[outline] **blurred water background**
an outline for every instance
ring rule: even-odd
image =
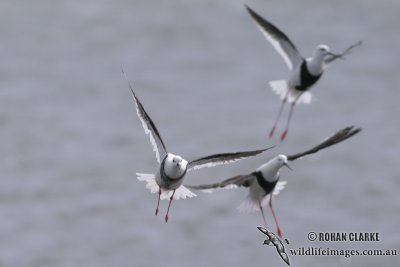
[[[235,209],[247,194],[246,190],[228,190],[212,195],[199,193],[197,198],[173,203],[169,224],[163,221],[167,201],[161,204],[161,216],[154,217],[156,199],[135,176],[135,172],[152,172],[158,167],[148,139],[144,134],[125,80],[121,74],[121,65],[134,83],[135,90],[158,127],[169,150],[190,159],[214,153],[252,149],[278,144],[277,148],[258,157],[228,166],[190,172],[186,181],[192,184],[214,181],[249,172],[279,153],[294,153],[309,147],[340,128],[353,124],[363,128],[363,132],[346,142],[315,155],[292,163],[293,171],[282,169],[282,180],[288,181],[287,187],[275,200],[275,208],[285,236],[290,240],[292,249],[311,246],[350,249],[400,249],[399,222],[399,105],[400,33],[399,0],[318,1],[312,0],[255,1],[219,0],[185,1],[181,0],[157,1],[100,0],[96,1],[15,1],[5,0],[0,3],[0,266],[22,267],[27,266],[138,266],[142,267],[163,266],[286,266],[274,249],[260,245],[265,237],[255,228],[263,223],[259,213],[241,214]],[[343,61],[339,60],[332,65],[313,89],[316,100],[310,105],[297,107],[287,140],[280,145],[278,138],[268,140],[267,135],[280,104],[275,94],[269,89],[268,81],[285,78],[288,72],[284,62],[261,34],[243,7],[245,3],[285,31],[305,55],[309,55],[317,44],[326,43],[336,52],[361,39],[364,43]],[[299,256],[291,258],[293,266],[394,266],[400,257],[369,256],[346,258],[335,256]],[[306,236],[310,232],[380,232],[381,242],[309,242]],[[269,210],[266,215],[271,229],[275,229]]]

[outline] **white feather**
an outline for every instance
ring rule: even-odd
[[[249,213],[260,210],[259,207],[258,201],[254,200],[249,194],[244,201],[238,206],[238,209],[240,212]]]
[[[285,80],[277,80],[275,81],[271,81],[269,82],[270,86],[275,93],[279,96],[282,101],[286,96],[289,89],[288,82]]]
[[[154,130],[150,118],[144,108],[140,101],[137,97],[129,80],[126,74],[122,68],[122,72],[127,82],[132,93],[136,108],[136,111],[139,118],[142,124],[145,134],[149,134],[150,141],[153,147],[153,150],[156,154],[157,162],[160,163],[160,153],[159,149],[163,149],[163,152],[167,153],[166,152],[160,136],[153,136],[158,133],[157,132],[154,125]],[[158,147],[156,138],[158,138],[161,144],[158,144],[162,147]]]
[[[285,186],[287,183],[287,181],[279,181],[276,185],[272,193],[274,195],[278,195],[280,192],[281,191],[285,188]]]
[[[184,186],[182,185],[175,190],[174,199],[175,200],[190,198],[198,196],[192,192]],[[160,199],[163,200],[170,200],[171,196],[172,196],[173,190],[162,190],[162,193]]]
[[[215,190],[215,188],[211,188],[213,189],[207,189],[201,190],[201,192],[209,194],[212,194]]]
[[[307,92],[303,92],[299,99],[297,100],[296,104],[300,104],[301,103],[306,104],[310,104],[312,102],[313,98],[313,96],[311,92],[309,91],[305,91]],[[294,99],[298,96],[292,96],[292,101],[293,103]],[[299,91],[295,90],[296,93],[298,94]]]
[[[134,97],[135,101],[137,114],[142,124],[145,134],[148,134],[150,139],[150,141],[153,147],[153,150],[156,154],[156,158],[158,163],[161,163],[160,159],[160,155],[158,147],[152,131],[151,132],[145,120],[142,116],[135,98]]]
[[[258,24],[257,26],[263,34],[265,37],[272,45],[276,50],[282,57],[290,70],[294,69],[293,68],[293,63],[291,59],[290,59],[288,55],[285,51],[280,42],[274,38],[260,26]]]
[[[153,174],[148,174],[140,173],[136,173],[137,177],[137,178],[139,181],[143,181],[147,183],[146,186],[151,192],[152,193],[158,193],[159,191],[159,187],[157,183],[156,184],[155,175]]]
[[[152,193],[159,193],[159,186],[156,182],[156,178],[154,174],[152,174],[136,173],[138,181],[143,181],[147,183],[146,186],[151,192]],[[182,185],[175,190],[174,199],[176,200],[194,197],[198,196],[192,192],[184,186]],[[169,200],[173,192],[173,190],[162,190],[162,192],[160,198],[162,200],[167,199]]]
[[[195,170],[196,170],[207,167],[209,168],[214,167],[219,165],[223,165],[230,164],[243,159],[248,158],[246,157],[242,157],[238,158],[229,160],[221,160],[213,162],[203,163],[205,164],[196,165],[193,167],[188,169],[188,171]]]
[[[287,101],[290,103],[294,102],[297,99],[296,105],[302,103],[307,104],[311,103],[312,99],[312,94],[308,91],[305,92],[303,91],[296,90],[295,88],[291,88],[286,80],[275,80],[277,81],[273,81],[269,82],[270,85],[272,89],[282,100],[287,96]],[[302,95],[299,97],[300,93]]]
[[[259,211],[260,209],[258,200],[253,197],[250,193],[243,202],[238,206],[238,210],[241,212],[250,213],[250,212]],[[284,189],[284,188],[287,183],[286,181],[279,181],[276,185],[273,192],[272,192],[272,196],[278,195],[280,191]],[[267,205],[270,199],[271,195],[271,194],[268,194],[262,199],[261,204],[263,207]]]

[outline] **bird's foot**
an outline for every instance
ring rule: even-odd
[[[286,137],[288,131],[286,130],[283,132],[282,133],[280,137],[280,140],[283,141],[284,141],[284,140]]]

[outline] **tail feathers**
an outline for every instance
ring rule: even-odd
[[[286,184],[287,184],[287,181],[279,181],[276,185],[272,193],[273,195],[277,195],[281,192],[280,191],[284,189]]]
[[[294,102],[297,98],[297,100],[296,104],[302,103],[307,104],[311,103],[312,99],[312,95],[310,92],[306,91],[307,92],[296,90],[295,88],[291,88],[287,80],[275,80],[277,81],[273,81],[269,82],[270,86],[272,89],[280,98],[282,101],[287,95],[287,101],[290,103]],[[300,97],[298,96],[301,95]]]
[[[159,187],[157,183],[156,184],[155,175],[153,174],[148,174],[140,173],[136,173],[137,177],[137,178],[139,181],[143,181],[147,183],[146,186],[151,192],[152,193],[158,193],[159,191]]]
[[[238,206],[238,209],[240,212],[249,213],[260,210],[259,207],[258,201],[254,199],[249,196],[247,196],[245,200]]]
[[[277,81],[273,81],[269,82],[270,86],[275,93],[279,96],[282,101],[286,96],[289,89],[288,81],[284,80],[275,80]]]
[[[187,188],[185,186],[181,185],[175,190],[174,199],[176,200],[190,198],[198,196],[192,192]],[[169,190],[170,191],[166,191],[163,193],[168,193],[168,195],[167,199],[169,199],[172,194],[173,191]],[[161,199],[163,199],[162,197]]]
[[[198,196],[192,192],[184,186],[182,185],[175,190],[174,197],[173,199],[176,200],[190,198]],[[162,188],[162,192],[160,198],[162,200],[170,200],[171,197],[173,193],[173,190],[163,190]]]
[[[146,186],[151,192],[152,193],[158,193],[160,188],[156,181],[155,176],[154,174],[150,174],[136,173],[138,181],[143,181],[147,183]],[[185,186],[181,185],[175,190],[174,199],[175,200],[183,199],[187,198],[196,197],[196,194],[195,194],[185,187]],[[173,191],[174,190],[166,190],[162,189],[160,199],[163,200],[165,199],[169,200],[172,195]]]
[[[301,103],[306,104],[310,104],[312,101],[312,94],[308,91],[304,92],[303,92],[296,102],[297,104]],[[291,90],[290,93],[289,102],[291,102],[295,101],[295,100],[299,94],[299,91],[295,90]]]
[[[250,213],[250,212],[259,211],[260,209],[258,200],[253,198],[249,195],[248,195],[244,201],[238,206],[238,210],[241,212]],[[272,193],[272,198],[273,197],[279,194],[284,188],[287,183],[286,181],[279,181],[275,187]],[[261,202],[261,204],[263,207],[267,205],[270,199],[271,195],[271,194],[267,194],[269,195],[264,196]]]

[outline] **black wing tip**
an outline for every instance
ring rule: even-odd
[[[235,152],[235,154],[240,154],[244,153],[245,154],[247,153],[251,153],[255,155],[259,154],[268,150],[272,149],[276,147],[276,145],[274,145],[272,146],[256,150],[246,151],[239,152]]]
[[[256,150],[247,151],[235,152],[230,154],[242,155],[241,154],[247,155],[247,157],[255,156],[264,152],[268,150],[272,149],[276,147],[276,145],[274,145],[269,147]],[[231,153],[226,153],[229,154]]]
[[[261,151],[258,153],[261,153],[274,148],[278,145],[274,145],[272,146],[258,150],[255,151]]]
[[[133,89],[133,86],[131,82],[127,76],[126,72],[125,72],[123,67],[121,64],[121,72],[123,76],[127,82],[131,92],[136,100],[138,101],[138,99]]]
[[[264,227],[258,226],[257,225],[257,229],[263,233],[266,234],[266,230],[267,231]]]
[[[246,4],[244,4],[244,5],[246,9],[253,18],[257,18],[255,19],[257,20],[262,17],[252,9]]]
[[[273,145],[265,149],[266,150],[272,149],[276,147],[278,145]]]
[[[210,155],[197,159],[193,160],[189,162],[189,165],[194,163],[200,160],[204,160],[211,159],[217,157],[231,156],[244,157],[250,157],[255,156],[275,147],[276,145],[273,146],[257,150],[244,151],[236,152],[231,152],[214,154]]]
[[[288,161],[293,161],[299,158],[301,158],[307,155],[316,153],[321,150],[331,146],[339,143],[348,139],[362,131],[362,128],[359,127],[357,128],[353,125],[340,129],[327,138],[325,139],[319,144],[315,147],[311,149],[304,152],[292,155],[288,155],[287,158]]]
[[[333,134],[334,135],[326,140],[332,139],[331,140],[332,144],[336,144],[348,139],[353,136],[362,131],[362,128],[359,127],[357,128],[356,129],[354,125],[350,126],[349,126],[342,129]]]
[[[129,80],[125,71],[123,65],[121,65],[121,72],[125,79],[129,82]]]
[[[249,14],[257,21],[264,20],[261,16],[246,4],[244,4],[245,7]]]
[[[252,9],[246,4],[244,4],[244,6],[248,11],[252,11]]]
[[[243,151],[239,152],[235,152],[232,154],[246,154],[250,153],[256,155],[268,150],[272,149],[276,147],[276,145],[274,145],[272,146],[256,150]]]
[[[343,128],[343,129],[338,131],[335,135],[338,135],[339,137],[338,139],[341,141],[351,137],[358,133],[362,131],[362,129],[361,127],[355,128],[355,126],[353,125]]]
[[[329,138],[326,139],[329,139],[344,140],[362,131],[362,128],[360,127],[355,128],[354,124],[341,129],[336,132]]]

